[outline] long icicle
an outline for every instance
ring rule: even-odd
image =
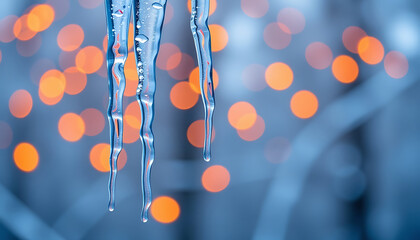
[[[109,103],[107,113],[110,129],[110,166],[109,189],[109,202],[108,207],[109,211],[113,211],[115,208],[115,190],[117,171],[117,160],[123,146],[123,120],[122,116],[123,110],[123,96],[125,88],[124,66],[127,56],[128,51],[127,47],[128,29],[131,10],[131,5],[130,0],[106,0],[105,3],[106,8],[108,44],[107,55],[108,82],[109,86]]]
[[[155,157],[154,140],[152,126],[154,115],[154,99],[156,82],[155,75],[155,65],[160,43],[161,31],[163,23],[166,4],[166,0],[133,0],[134,10],[134,23],[135,51],[139,83],[136,96],[140,106],[142,119],[140,131],[140,136],[142,144],[142,174],[141,178],[143,203],[141,217],[143,222],[148,222],[148,210],[152,202],[150,178],[151,168]]]
[[[199,68],[201,93],[205,114],[205,135],[203,153],[203,157],[205,161],[210,161],[211,155],[211,145],[213,118],[214,109],[215,105],[212,70],[211,38],[208,26],[209,6],[209,0],[191,0],[192,9],[191,14],[190,25],[196,49]]]

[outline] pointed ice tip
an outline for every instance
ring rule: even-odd
[[[109,207],[108,209],[111,213],[112,211],[113,213],[114,209],[113,207]]]
[[[208,157],[204,156],[204,161],[209,162],[210,161],[210,157]]]
[[[146,218],[142,218],[142,222],[145,223],[149,220]]]

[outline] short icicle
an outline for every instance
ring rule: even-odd
[[[155,157],[154,140],[152,126],[154,115],[154,99],[156,82],[155,75],[155,65],[160,43],[161,31],[163,23],[166,4],[166,0],[133,0],[134,10],[134,29],[135,43],[134,47],[136,59],[139,82],[136,95],[138,102],[140,106],[142,119],[140,131],[140,137],[142,145],[142,173],[141,178],[143,202],[141,217],[143,222],[148,222],[148,210],[152,202],[150,178],[151,168]]]
[[[209,6],[209,0],[191,0],[192,9],[191,14],[190,25],[196,49],[199,68],[201,93],[205,114],[205,133],[203,153],[203,157],[205,161],[210,161],[211,155],[211,145],[213,118],[214,109],[215,105],[212,70],[211,38],[208,26]]]
[[[127,47],[128,29],[131,10],[131,5],[130,0],[105,0],[106,13],[107,19],[107,34],[108,38],[107,59],[107,64],[109,91],[109,103],[107,113],[110,129],[110,167],[109,190],[109,202],[108,207],[109,211],[114,211],[115,207],[115,193],[117,169],[117,160],[123,146],[123,119],[122,115],[123,111],[123,96],[125,88],[124,66],[127,56],[128,51]]]

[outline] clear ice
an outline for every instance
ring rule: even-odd
[[[155,74],[155,66],[158,53],[165,10],[166,0],[133,0],[134,2],[134,31],[135,40],[134,44],[139,82],[136,95],[138,102],[140,106],[142,119],[140,131],[140,137],[142,145],[142,172],[141,179],[143,202],[141,217],[143,222],[148,221],[148,210],[152,202],[150,178],[151,168],[155,157],[154,140],[152,126],[154,115],[154,99],[156,83]]]
[[[133,0],[134,12],[133,16],[134,28],[134,46],[139,83],[137,88],[136,97],[140,107],[142,119],[139,133],[142,145],[142,166],[141,179],[143,203],[141,217],[143,222],[148,221],[148,210],[152,202],[150,178],[151,168],[155,157],[154,140],[152,126],[154,115],[154,99],[156,83],[155,74],[156,59],[158,54],[162,28],[165,12],[166,0]],[[131,12],[131,0],[105,0],[106,8],[108,42],[107,59],[109,90],[109,104],[107,113],[110,127],[110,161],[109,196],[109,210],[113,211],[115,207],[115,187],[117,171],[117,160],[123,146],[123,95],[125,88],[124,66],[128,52],[127,45],[128,31]],[[192,4],[191,20],[190,24],[196,49],[199,66],[200,82],[201,93],[205,111],[205,135],[203,156],[206,161],[210,160],[210,148],[212,131],[212,123],[214,107],[214,93],[212,77],[212,62],[210,38],[210,34],[207,23],[209,12],[209,0],[191,0]]]
[[[128,52],[127,43],[129,20],[130,22],[131,5],[130,0],[105,0],[106,8],[108,45],[107,52],[107,63],[109,94],[109,103],[107,113],[110,129],[110,167],[109,190],[109,202],[108,206],[110,212],[115,209],[115,191],[117,171],[117,160],[123,146],[123,96],[125,88],[125,84],[124,67]]]
[[[192,11],[191,12],[190,26],[194,40],[199,68],[201,94],[205,113],[205,133],[203,155],[204,160],[210,161],[211,155],[211,142],[212,134],[213,116],[215,104],[213,83],[212,68],[211,38],[208,26],[209,6],[209,0],[191,0]]]

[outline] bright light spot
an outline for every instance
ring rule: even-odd
[[[91,150],[89,156],[91,165],[97,170],[101,172],[109,172],[110,170],[110,161],[109,163],[110,155],[110,144],[104,143],[99,143],[94,146]],[[124,167],[127,161],[127,156],[126,152],[123,148],[119,155],[117,162],[117,169],[120,170]]]
[[[293,81],[293,72],[291,68],[286,64],[281,62],[278,62],[271,64],[267,69],[265,73],[265,78],[267,83],[272,89],[277,90],[284,90],[288,88],[289,88]]]
[[[58,128],[59,132],[63,139],[64,139],[71,142],[75,142],[81,139],[85,132],[85,124],[82,118],[78,115],[74,113],[65,113],[60,119],[58,124]]]
[[[161,196],[153,200],[150,210],[151,214],[156,221],[167,224],[176,221],[180,214],[180,207],[176,200],[170,197],[166,196]]]
[[[14,162],[18,168],[22,171],[26,172],[30,172],[34,170],[38,165],[39,160],[39,156],[37,151],[35,147],[32,144],[23,142],[17,145],[14,151],[13,156]]]
[[[341,55],[334,59],[332,66],[332,72],[335,78],[339,81],[343,83],[349,83],[353,82],[357,79],[359,71],[359,67],[354,59],[346,55]]]
[[[243,130],[251,128],[255,123],[257,119],[257,114],[255,109],[251,104],[247,102],[242,101],[236,103],[231,106],[228,112],[228,120],[232,127],[237,128],[235,129]]]
[[[318,106],[318,100],[316,96],[311,92],[306,90],[301,90],[293,95],[290,104],[291,109],[294,115],[299,118],[306,119],[311,117],[317,112]]]
[[[177,108],[183,110],[189,109],[193,107],[197,102],[199,98],[199,95],[195,92],[194,92],[190,86],[189,82],[185,81],[181,81],[183,82],[179,82],[173,86],[170,92],[170,99],[173,105]]]
[[[202,179],[202,184],[204,188],[205,189],[210,192],[219,192],[223,190],[229,185],[230,179],[230,174],[228,170],[224,167],[220,165],[215,165],[208,168],[203,172]]]

